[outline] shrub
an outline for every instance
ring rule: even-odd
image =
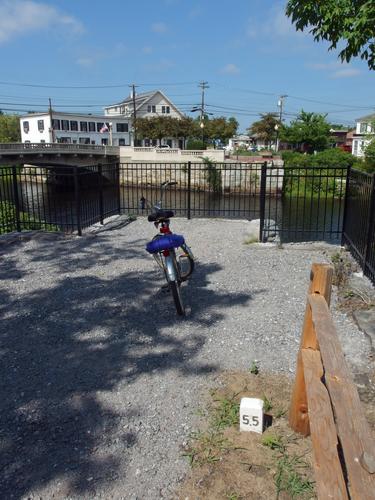
[[[201,140],[197,139],[190,139],[187,141],[186,148],[186,149],[191,150],[204,150],[206,149],[206,145]]]

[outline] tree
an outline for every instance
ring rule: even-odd
[[[223,143],[227,143],[229,139],[235,135],[237,131],[239,125],[237,121],[233,116],[228,119],[224,117],[217,117],[212,119],[205,121],[205,135],[213,141],[219,141]]]
[[[16,115],[3,114],[1,111],[0,116],[0,143],[5,143],[20,142],[21,140],[19,117]]]
[[[261,119],[255,122],[250,126],[248,130],[249,134],[256,134],[259,138],[267,143],[271,143],[275,140],[277,131],[276,126],[280,126],[280,121],[275,113],[265,113],[260,115]]]
[[[335,49],[339,45],[345,46],[339,53],[340,60],[348,62],[354,57],[358,56],[367,61],[369,69],[375,70],[375,2],[371,0],[326,0],[322,1],[312,0],[289,0],[286,7],[286,15],[291,18],[297,29],[302,31],[307,27],[316,41],[326,40],[330,43],[329,50]]]
[[[331,125],[326,120],[326,115],[310,112],[306,112],[302,110],[296,119],[297,120],[292,121],[289,126],[283,125],[280,130],[280,140],[286,142],[300,149],[303,144],[308,152],[319,151],[323,150],[328,147],[330,136],[330,131]]]

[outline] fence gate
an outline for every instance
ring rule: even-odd
[[[339,243],[341,239],[346,185],[347,169],[339,167],[334,168],[318,167],[284,167],[268,166],[267,171],[265,193],[265,208],[264,237],[277,234],[282,242],[315,241],[329,241]],[[274,196],[281,193],[281,197]]]

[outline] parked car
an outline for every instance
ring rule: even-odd
[[[157,146],[157,148],[162,149],[171,149],[169,145],[167,144],[163,144],[165,145],[161,145]]]

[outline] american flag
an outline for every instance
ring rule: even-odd
[[[106,123],[104,123],[100,130],[100,133],[108,132],[109,130],[109,129]]]

